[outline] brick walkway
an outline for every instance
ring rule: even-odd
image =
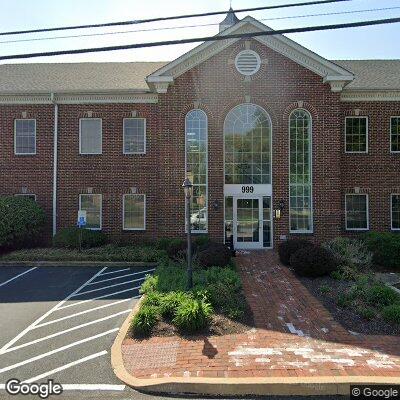
[[[238,256],[237,260],[246,294],[255,319],[255,327],[243,334],[207,337],[199,337],[194,340],[184,340],[178,337],[165,337],[139,341],[125,339],[122,348],[125,367],[133,375],[138,378],[177,377],[271,377],[339,376],[375,376],[379,375],[400,377],[400,338],[391,336],[365,336],[351,333],[333,320],[329,312],[307,290],[288,269],[280,264],[274,251],[260,251]]]

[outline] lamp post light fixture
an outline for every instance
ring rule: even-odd
[[[185,196],[186,207],[185,208],[186,218],[187,244],[187,288],[188,290],[192,289],[193,285],[192,268],[192,254],[191,231],[191,220],[190,207],[191,203],[192,189],[193,185],[189,178],[186,178],[183,183],[182,186],[184,190]]]

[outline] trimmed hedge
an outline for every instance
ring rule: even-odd
[[[368,248],[373,254],[373,259],[374,263],[380,266],[388,268],[395,269],[400,271],[400,235],[398,234],[386,232],[371,232],[364,235],[364,240]]]
[[[278,251],[279,256],[280,260],[284,265],[289,266],[290,264],[290,260],[291,256],[299,250],[307,247],[314,246],[311,242],[304,239],[290,239],[288,240],[283,242],[279,244]]]
[[[205,268],[209,268],[213,266],[224,267],[228,265],[231,259],[231,251],[226,245],[218,243],[209,243],[205,248],[198,253],[198,260],[201,266]]]
[[[53,239],[53,243],[54,247],[62,248],[77,249],[80,247],[79,242],[79,235],[82,235],[81,247],[84,249],[102,246],[107,243],[107,238],[105,234],[100,231],[95,231],[87,229],[81,229],[77,227],[71,227],[62,229],[55,235]]]
[[[25,247],[32,247],[40,242],[45,222],[45,214],[42,208],[36,202],[29,198],[22,196],[7,196],[5,197],[0,197],[0,251],[10,250]]]

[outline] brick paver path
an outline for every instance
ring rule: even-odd
[[[127,370],[138,378],[149,378],[175,376],[182,377],[196,376],[217,377],[271,377],[349,375],[368,376],[373,375],[400,376],[400,338],[393,336],[364,336],[350,332],[334,321],[330,314],[317,299],[313,297],[292,273],[285,267],[280,264],[275,253],[271,251],[259,251],[237,256],[237,263],[242,277],[244,289],[255,318],[255,327],[242,334],[210,337],[198,337],[192,340],[185,340],[178,337],[163,337],[140,341],[125,339],[123,346],[124,363]]]

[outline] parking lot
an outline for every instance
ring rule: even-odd
[[[146,274],[153,272],[152,268],[93,268],[45,267],[41,268],[1,268],[0,273],[0,312],[1,317],[0,342],[0,398],[7,398],[4,389],[6,381],[13,377],[26,382],[44,382],[51,379],[63,385],[65,393],[85,392],[83,399],[100,392],[106,398],[113,398],[118,393],[122,393],[128,389],[114,376],[110,362],[110,349],[120,327],[139,297],[139,288]]]

